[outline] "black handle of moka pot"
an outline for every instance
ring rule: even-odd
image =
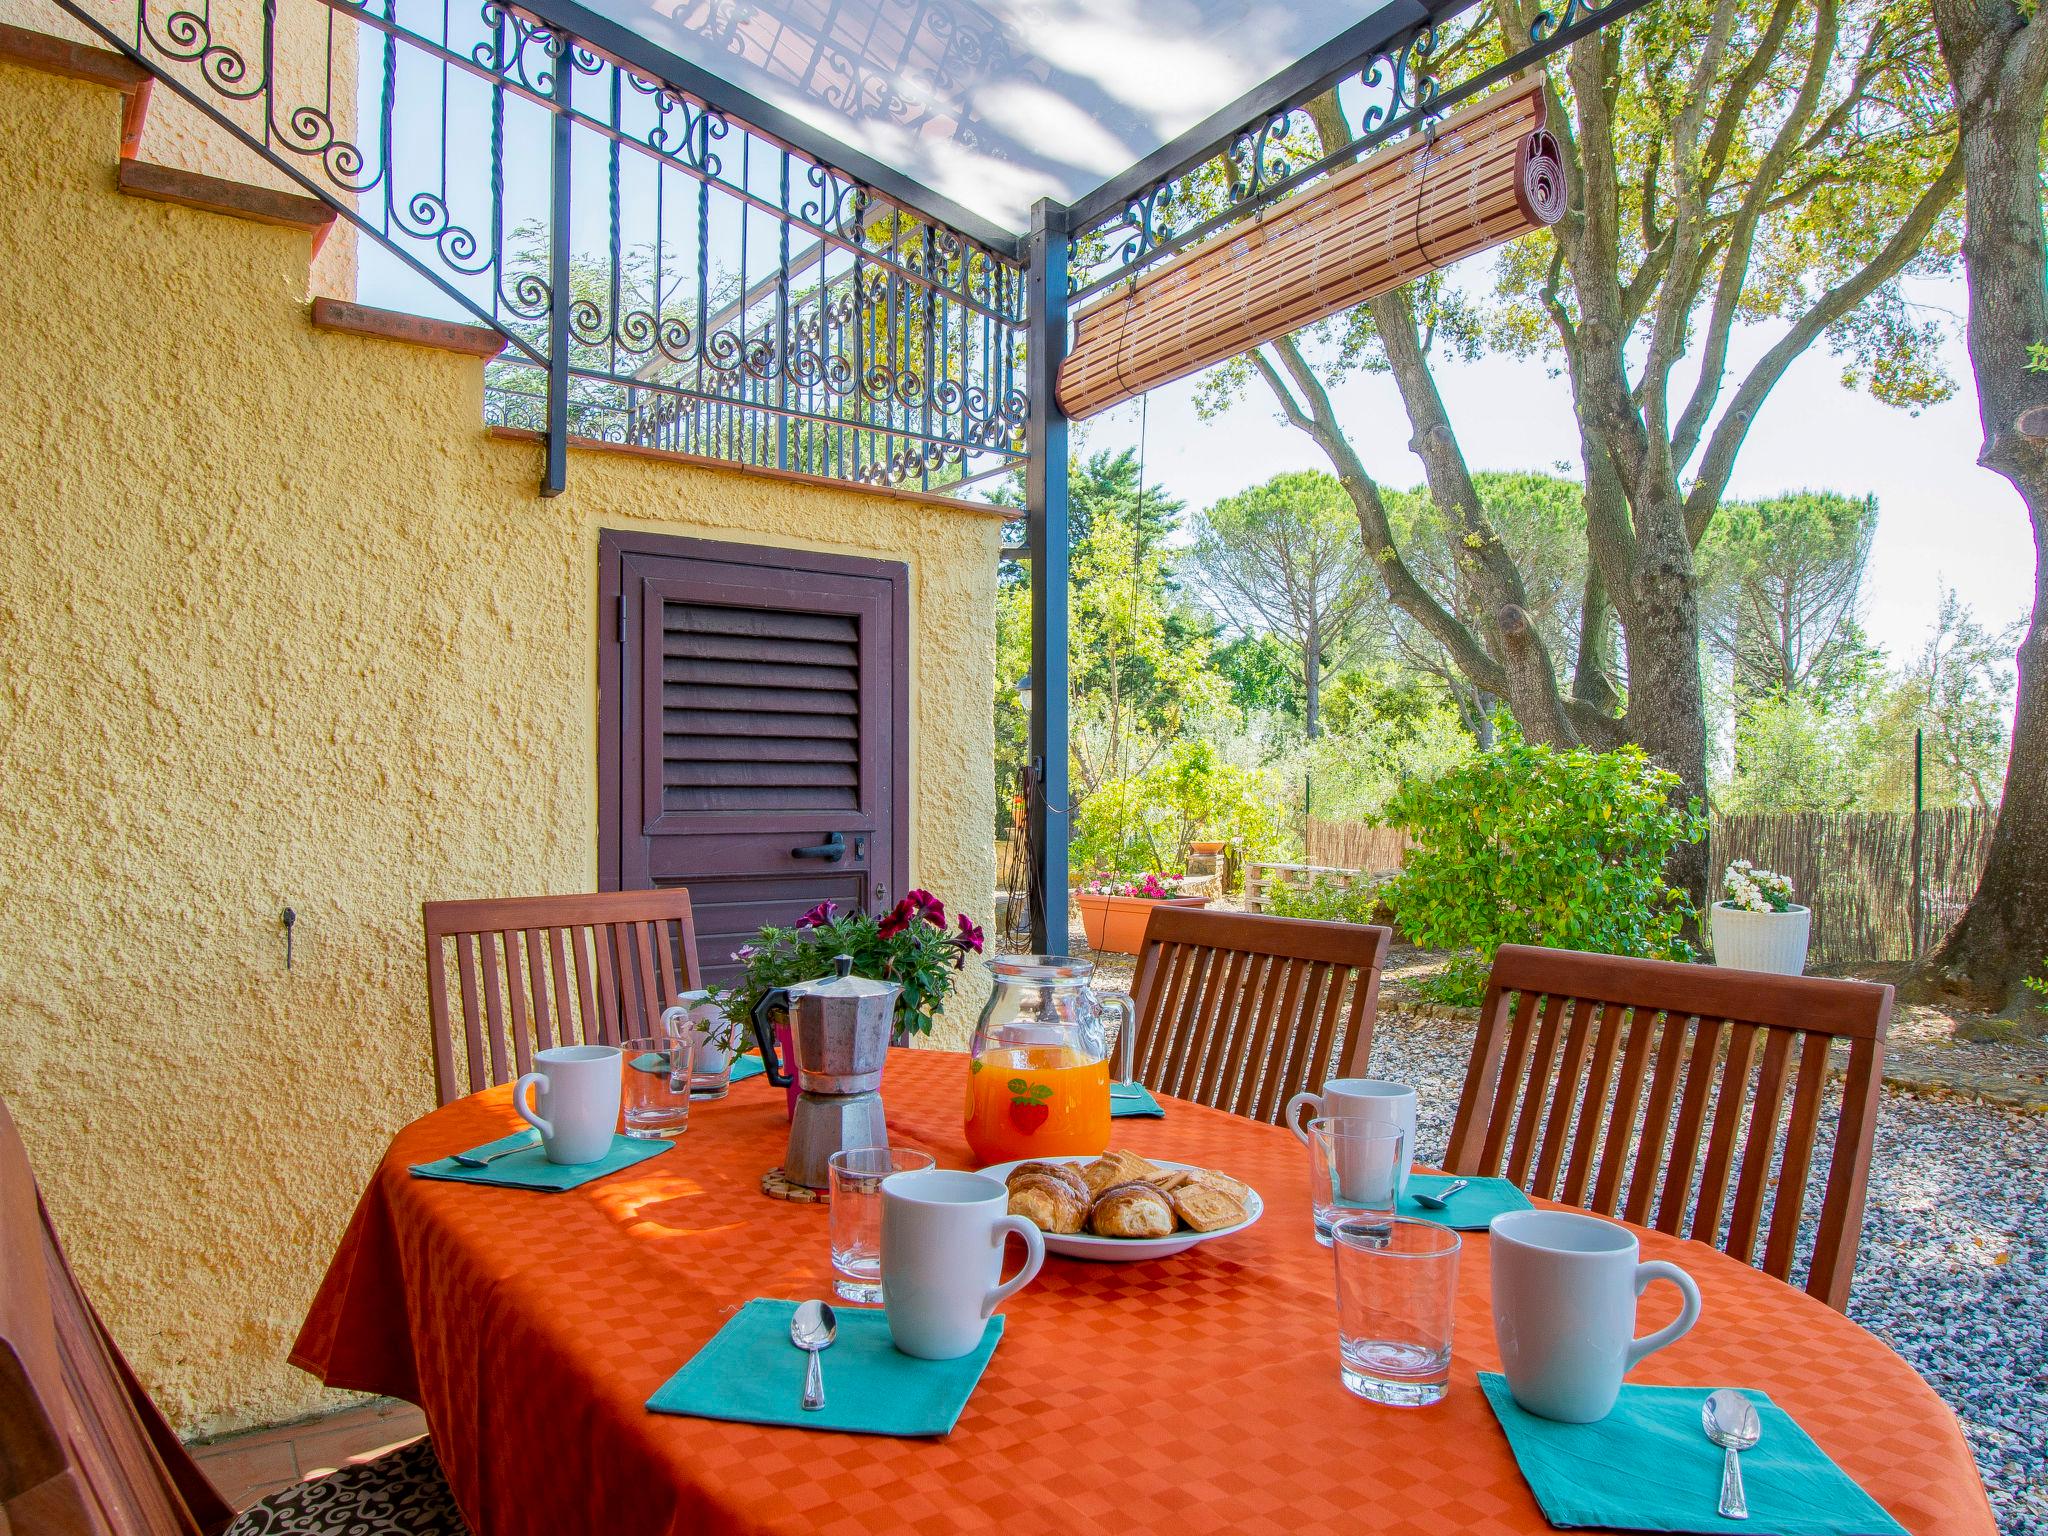
[[[764,994],[755,1007],[751,1016],[752,1029],[763,1061],[766,1075],[771,1085],[786,1088],[792,1081],[791,1069],[780,1060],[776,1046],[771,1014],[779,1008],[787,1015],[790,1007],[790,993],[788,988],[776,988]]]

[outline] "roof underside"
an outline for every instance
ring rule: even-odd
[[[1371,49],[1394,17],[1419,9],[1409,0],[1296,0],[1281,6],[1242,0],[641,0],[541,0],[529,7],[631,63],[732,111],[735,116],[984,240],[1013,248],[1037,199],[1075,205],[1178,142],[1227,133]]]

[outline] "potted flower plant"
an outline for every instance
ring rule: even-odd
[[[963,913],[949,930],[944,905],[928,891],[914,889],[881,919],[859,911],[843,912],[829,900],[803,913],[790,928],[763,927],[754,941],[734,952],[745,971],[737,983],[721,991],[719,1000],[731,1019],[748,1020],[762,997],[773,989],[832,976],[837,955],[851,956],[855,975],[900,985],[896,1016],[898,1037],[929,1033],[968,954],[982,952],[984,932]]]
[[[1810,908],[1795,903],[1792,880],[1781,874],[1756,867],[1746,860],[1735,860],[1724,873],[1724,897],[1712,907],[1711,937],[1715,963],[1724,967],[1787,975],[1802,975],[1810,937]]]
[[[1186,881],[1181,876],[1148,872],[1140,876],[1098,876],[1085,883],[1075,895],[1089,945],[1096,950],[1138,955],[1152,908],[1165,904],[1200,907],[1208,905],[1208,897],[1183,895]]]

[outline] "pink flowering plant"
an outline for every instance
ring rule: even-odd
[[[836,955],[851,956],[854,975],[897,983],[902,989],[897,1012],[898,1028],[907,1033],[928,1034],[968,955],[983,952],[983,930],[964,914],[957,914],[950,928],[943,902],[926,890],[912,891],[880,919],[860,911],[841,911],[835,902],[822,902],[799,917],[791,927],[763,927],[755,939],[734,953],[746,970],[738,983],[721,991],[721,1002],[732,1018],[750,1018],[761,997],[774,989],[832,976]]]
[[[1116,875],[1097,875],[1080,887],[1084,894],[1163,900],[1176,899],[1185,893],[1186,880],[1183,876],[1150,872],[1138,876]]]

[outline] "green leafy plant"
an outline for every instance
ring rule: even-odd
[[[1182,740],[1143,773],[1105,783],[1085,800],[1076,815],[1071,857],[1073,868],[1096,874],[1184,873],[1190,844],[1203,838],[1229,841],[1244,858],[1262,858],[1285,837],[1282,812],[1262,774],[1227,763],[1208,740]]]
[[[2024,977],[2022,984],[2041,1000],[2034,1005],[2037,1009],[2048,1010],[2048,975]]]
[[[755,941],[735,951],[745,970],[738,984],[719,990],[718,999],[732,1020],[750,1019],[761,999],[775,989],[832,976],[837,955],[851,956],[854,975],[897,983],[903,989],[897,1005],[897,1024],[908,1033],[929,1034],[968,954],[982,952],[984,932],[964,914],[957,914],[957,927],[948,931],[943,903],[926,891],[916,889],[904,897],[890,913],[879,919],[862,912],[841,913],[832,901],[820,903],[787,928],[762,927]]]
[[[1263,904],[1266,912],[1279,916],[1367,924],[1374,921],[1382,906],[1380,888],[1369,878],[1364,876],[1348,879],[1316,875],[1304,885],[1276,884],[1269,888]]]
[[[1408,786],[1389,804],[1388,819],[1409,829],[1417,840],[1402,873],[1388,882],[1385,893],[1407,937],[1419,945],[1461,952],[1428,989],[1443,1001],[1477,1002],[1494,949],[1505,942],[1626,955],[1688,959],[1693,952],[1681,935],[1694,910],[1684,893],[1666,884],[1663,870],[1674,846],[1704,837],[1707,823],[1697,800],[1679,806],[1672,798],[1679,781],[1633,745],[1601,754],[1583,748],[1561,751],[1509,741],[1428,782]]]

